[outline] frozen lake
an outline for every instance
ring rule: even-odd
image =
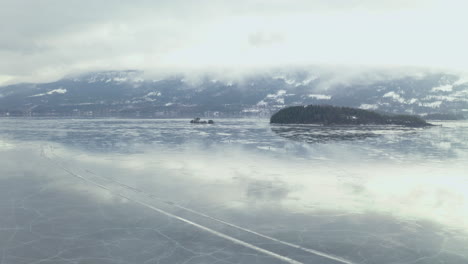
[[[239,119],[215,120],[215,125],[190,125],[188,120],[118,119],[47,119],[3,118],[0,122],[0,263],[326,263],[399,264],[468,263],[468,122],[439,122],[440,126],[425,128],[409,128],[377,126],[345,127],[287,126],[271,126],[267,120]]]

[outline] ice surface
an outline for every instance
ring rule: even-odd
[[[444,122],[443,126],[423,129],[388,127],[364,127],[324,129],[319,127],[270,126],[266,120],[218,120],[214,126],[190,126],[186,120],[58,119],[0,119],[0,263],[357,263],[468,263],[468,193],[467,159],[468,155],[468,122]]]

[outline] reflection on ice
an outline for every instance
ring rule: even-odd
[[[334,126],[303,125],[272,125],[272,131],[282,137],[289,139],[311,143],[323,143],[329,141],[357,140],[361,140],[372,137],[376,137],[387,130],[395,131],[402,128],[391,126],[390,128],[385,126]]]
[[[466,175],[468,151],[466,137],[468,126],[451,124],[417,131],[389,131],[378,136],[355,141],[330,141],[326,144],[308,144],[279,137],[266,122],[247,121],[243,124],[229,120],[219,122],[211,127],[183,129],[177,122],[163,125],[154,121],[115,121],[114,131],[87,132],[79,128],[91,125],[83,121],[71,121],[58,135],[52,130],[28,139],[32,132],[16,131],[6,122],[1,131],[6,138],[0,146],[0,214],[0,244],[3,263],[27,263],[46,259],[50,262],[99,263],[214,263],[218,262],[249,263],[440,263],[466,263],[468,259],[468,179]],[[135,126],[139,127],[138,137],[123,141],[132,131]],[[118,146],[106,132],[124,137]],[[36,126],[46,127],[50,120]],[[91,142],[99,142],[93,149]]]
[[[318,210],[342,210],[352,213],[360,213],[371,211],[407,218],[428,220],[459,227],[467,227],[465,221],[468,217],[468,195],[465,191],[468,187],[468,179],[466,175],[467,163],[457,161],[443,164],[433,164],[422,161],[404,164],[391,160],[383,162],[365,163],[356,162],[360,157],[354,157],[350,160],[341,159],[338,164],[336,159],[326,160],[300,160],[275,156],[241,149],[225,147],[221,149],[212,148],[206,149],[189,148],[183,151],[166,149],[138,154],[109,156],[96,153],[92,155],[78,152],[69,152],[65,149],[52,149],[49,153],[55,159],[78,171],[102,175],[112,175],[112,178],[128,183],[135,187],[158,193],[170,200],[197,206],[225,206],[244,210],[249,207],[266,206],[284,207],[293,212],[309,213]]]

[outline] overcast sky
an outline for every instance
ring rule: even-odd
[[[468,69],[468,0],[244,0],[167,0],[127,0],[0,0],[0,84],[28,81],[46,81],[55,79],[67,74],[93,70],[120,69],[138,69],[149,71],[185,70],[219,68],[243,68],[300,65],[315,65],[382,66],[386,67],[415,66],[456,69],[464,71]]]

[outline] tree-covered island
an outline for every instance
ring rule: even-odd
[[[270,123],[279,124],[308,124],[331,125],[399,125],[415,127],[433,126],[418,116],[406,115],[394,115],[382,114],[366,110],[347,107],[339,107],[327,105],[309,105],[307,106],[294,106],[285,108],[278,111],[278,112],[271,116]]]

